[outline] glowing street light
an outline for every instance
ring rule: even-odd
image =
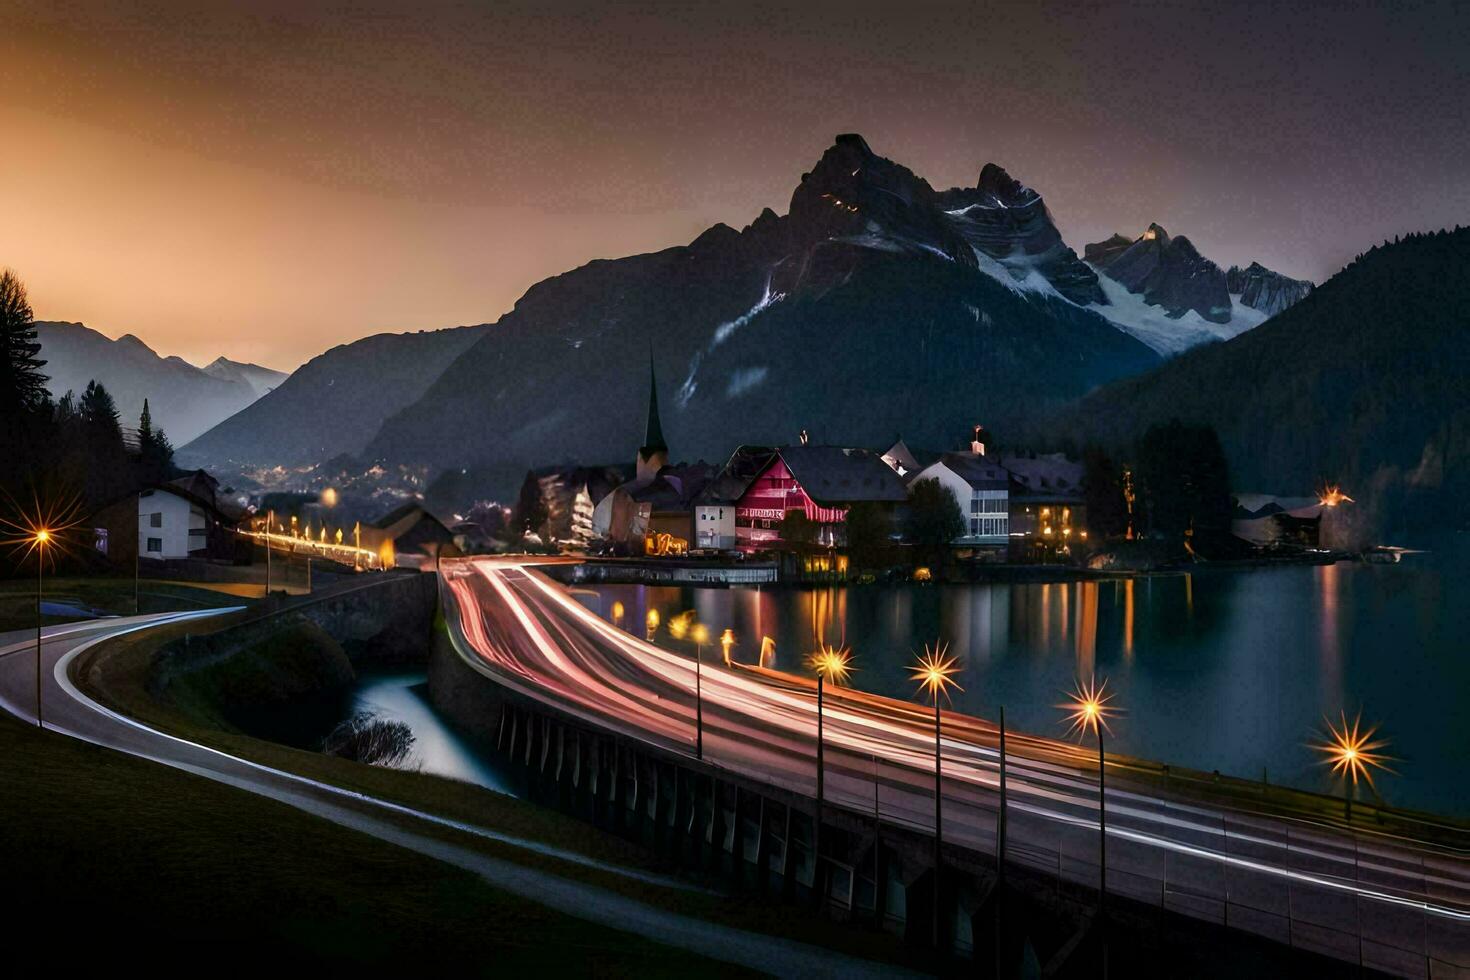
[[[646,641],[652,642],[660,623],[660,617],[657,609],[649,609],[645,617],[646,635]]]
[[[52,539],[52,533],[47,527],[37,528],[34,537],[35,547],[37,551],[36,636],[36,702],[37,726],[42,728],[42,602],[45,549]]]
[[[732,629],[727,628],[721,634],[720,641],[724,662],[727,667],[731,666],[731,651],[736,643],[735,637]]]
[[[1075,734],[1080,741],[1090,732],[1096,736],[1098,748],[1099,808],[1099,845],[1100,867],[1099,892],[1099,919],[1106,933],[1105,913],[1106,907],[1106,833],[1104,732],[1111,733],[1106,720],[1118,711],[1109,705],[1113,695],[1107,693],[1107,679],[1099,685],[1093,677],[1085,681],[1077,680],[1067,702],[1057,706],[1067,712],[1068,736]],[[1105,977],[1107,970],[1107,945],[1104,937],[1103,950],[1103,971]]]
[[[42,726],[42,659],[43,631],[42,605],[44,586],[44,569],[48,556],[53,562],[56,549],[66,550],[65,533],[78,524],[78,499],[73,496],[57,506],[43,505],[39,499],[34,499],[31,508],[16,507],[22,512],[18,521],[0,517],[0,530],[13,532],[14,536],[0,541],[17,553],[17,563],[22,562],[34,552],[36,556],[37,570],[35,602],[36,628],[35,656],[36,674],[36,714],[38,727]]]
[[[1320,763],[1330,766],[1333,774],[1342,776],[1344,781],[1345,818],[1350,821],[1353,796],[1360,778],[1374,789],[1372,770],[1377,769],[1392,772],[1387,763],[1391,759],[1378,751],[1388,745],[1388,739],[1374,738],[1379,726],[1362,727],[1361,711],[1350,724],[1342,711],[1339,726],[1324,717],[1326,740],[1311,746],[1324,756]]]
[[[817,676],[817,750],[816,819],[814,825],[814,859],[813,890],[818,899],[826,893],[822,890],[821,865],[821,830],[824,808],[824,741],[823,720],[824,688],[826,683],[840,685],[846,682],[852,670],[850,650],[824,644],[808,657],[808,664]]]
[[[915,665],[911,669],[911,680],[918,683],[920,691],[930,697],[934,706],[935,746],[935,808],[933,916],[933,944],[938,947],[940,940],[940,892],[942,829],[941,815],[942,793],[942,759],[940,698],[949,699],[948,688],[963,690],[952,677],[959,670],[955,658],[946,656],[947,646],[937,641],[932,649],[926,644],[923,653],[917,656]]]

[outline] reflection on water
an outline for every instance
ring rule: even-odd
[[[640,628],[655,611],[662,621],[689,609],[716,634],[733,631],[732,658],[755,664],[765,650],[776,669],[801,670],[804,656],[820,643],[845,644],[853,649],[854,686],[909,698],[908,662],[924,643],[942,639],[965,667],[957,709],[992,718],[1003,703],[1015,728],[1042,734],[1062,733],[1058,704],[1077,676],[1104,676],[1126,710],[1110,748],[1179,765],[1320,790],[1332,787],[1308,746],[1325,714],[1361,710],[1390,736],[1399,774],[1380,780],[1386,799],[1399,805],[1470,815],[1470,801],[1457,787],[1470,765],[1470,717],[1458,703],[1470,684],[1463,638],[1470,627],[1470,594],[1455,558],[1470,549],[1460,545],[1443,554],[1413,556],[1399,566],[1344,564],[1226,571],[1086,582],[787,589],[604,586],[581,598],[599,614]],[[661,627],[655,641],[682,650]]]
[[[348,715],[361,711],[369,711],[382,719],[406,723],[414,734],[414,744],[410,755],[397,768],[414,769],[482,786],[503,793],[512,793],[512,788],[501,772],[492,766],[489,753],[460,735],[443,720],[428,703],[425,671],[363,671],[352,691]]]

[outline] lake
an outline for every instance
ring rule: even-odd
[[[1011,584],[855,586],[813,589],[604,586],[576,591],[588,607],[641,635],[650,608],[661,617],[656,643],[691,653],[689,644],[671,639],[665,625],[676,614],[691,609],[716,638],[728,627],[737,638],[732,657],[755,663],[764,636],[775,641],[774,667],[795,672],[819,642],[852,647],[855,687],[905,698],[913,692],[906,668],[923,644],[942,640],[963,666],[955,709],[993,719],[1003,704],[1011,728],[1037,734],[1062,735],[1060,703],[1078,676],[1104,678],[1124,714],[1114,722],[1108,750],[1178,765],[1325,792],[1341,792],[1309,745],[1341,711],[1380,726],[1396,771],[1375,778],[1383,799],[1394,805],[1470,818],[1470,712],[1465,709],[1470,690],[1470,591],[1463,572],[1470,547],[1462,537],[1438,552],[1409,555],[1398,565],[1341,564],[1224,570],[1101,581]],[[715,643],[703,651],[711,663],[721,655]]]

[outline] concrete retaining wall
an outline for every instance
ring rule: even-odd
[[[353,666],[372,663],[423,663],[427,657],[437,594],[435,577],[431,574],[374,574],[358,577],[315,596],[286,599],[275,595],[239,622],[214,632],[173,641],[156,652],[148,673],[148,688],[154,696],[162,695],[179,676],[211,666],[250,649],[303,620],[316,624],[337,641]]]

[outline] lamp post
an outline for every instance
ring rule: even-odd
[[[266,597],[268,600],[271,590],[271,538],[274,522],[273,510],[269,510],[266,521],[264,542],[266,554]]]
[[[1096,736],[1098,751],[1099,850],[1100,868],[1098,913],[1103,935],[1103,976],[1107,976],[1108,962],[1108,949],[1106,935],[1106,852],[1105,761],[1104,733],[1110,731],[1107,725],[1107,717],[1117,711],[1107,704],[1113,697],[1106,692],[1107,683],[1106,678],[1100,685],[1090,677],[1086,682],[1077,681],[1067,703],[1059,706],[1069,712],[1068,734],[1076,734],[1080,740],[1090,731]]]
[[[137,546],[140,542],[135,539],[134,560],[134,580],[133,585],[134,615],[140,615],[140,592],[139,587],[140,565],[140,555],[141,549]],[[141,490],[136,497],[137,508],[141,509]],[[141,529],[137,529],[137,536],[141,538]]]
[[[954,657],[946,657],[947,646],[937,642],[932,649],[926,644],[923,653],[917,656],[915,665],[911,669],[911,679],[918,683],[921,693],[925,693],[932,699],[934,708],[935,756],[935,805],[932,943],[937,950],[940,943],[940,886],[942,859],[942,737],[940,703],[941,696],[948,699],[948,687],[963,690],[951,676],[959,670]]]
[[[696,754],[698,759],[702,760],[703,756],[702,695],[702,646],[709,638],[707,627],[701,623],[695,623],[691,629],[690,636],[696,646]]]
[[[843,684],[852,670],[850,666],[851,654],[848,649],[823,645],[808,658],[809,665],[817,675],[816,797],[816,805],[813,841],[814,862],[813,869],[813,892],[818,901],[823,894],[823,881],[821,871],[821,843],[824,806],[824,688],[826,683]]]
[[[1329,765],[1334,774],[1343,776],[1344,786],[1345,820],[1351,822],[1353,793],[1360,778],[1374,788],[1371,770],[1375,768],[1392,772],[1387,765],[1389,758],[1378,751],[1388,745],[1388,739],[1374,738],[1379,726],[1362,727],[1361,711],[1350,724],[1343,711],[1340,715],[1340,726],[1325,718],[1326,740],[1312,746],[1323,755],[1322,764]]]
[[[33,540],[37,555],[36,628],[36,710],[38,727],[43,727],[42,712],[42,602],[45,549],[51,538],[51,532],[43,527],[36,530]]]

